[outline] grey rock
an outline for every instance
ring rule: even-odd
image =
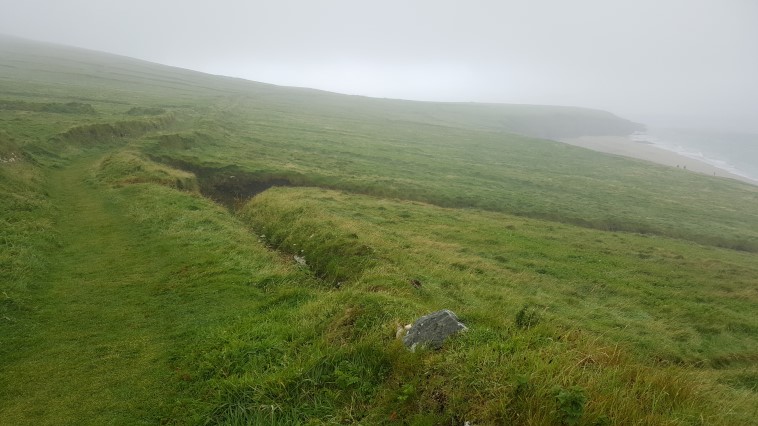
[[[457,317],[452,311],[446,309],[429,314],[418,319],[414,323],[403,340],[406,347],[413,351],[420,345],[423,345],[433,349],[440,349],[447,337],[460,331],[469,329],[464,324],[459,321]]]

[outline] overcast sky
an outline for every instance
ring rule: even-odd
[[[552,104],[585,106],[609,110],[625,117],[648,122],[668,116],[673,125],[678,120],[758,128],[758,0],[392,0],[372,1],[350,0],[238,0],[0,0],[0,33],[100,50],[192,69],[284,85],[306,86],[350,94],[425,100]]]

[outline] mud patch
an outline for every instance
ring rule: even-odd
[[[264,180],[258,180],[255,176],[237,175],[231,175],[224,177],[216,176],[212,179],[206,180],[200,179],[201,192],[206,196],[230,208],[235,209],[239,207],[249,199],[262,192],[274,186],[294,186],[289,180],[280,178],[275,178]]]
[[[279,186],[289,187],[302,185],[287,177],[278,176],[261,173],[242,171],[232,166],[216,168],[199,166],[192,163],[174,159],[168,159],[157,156],[150,156],[151,160],[168,165],[174,168],[193,173],[199,185],[201,194],[235,211],[251,198],[272,187]]]

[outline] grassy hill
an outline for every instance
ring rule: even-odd
[[[539,138],[629,133],[640,126],[604,112],[569,107],[430,103],[356,97],[208,75],[101,53],[2,37],[0,48],[0,417],[11,424],[464,424],[755,424],[758,408],[758,187],[585,150]],[[471,330],[448,341],[441,351],[407,352],[395,337],[396,326],[443,307],[455,311]]]

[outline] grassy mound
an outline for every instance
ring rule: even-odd
[[[188,191],[197,192],[199,187],[194,174],[184,171],[171,168],[165,165],[153,162],[145,158],[137,151],[127,148],[106,156],[98,164],[95,171],[95,177],[102,182],[114,185],[120,185],[132,183],[154,183]]]
[[[151,116],[162,115],[166,113],[166,111],[164,108],[156,107],[131,107],[126,113],[127,115],[140,116]]]
[[[109,123],[98,123],[82,125],[73,127],[62,133],[53,137],[50,142],[54,144],[74,144],[86,147],[91,147],[109,143],[115,140],[120,140],[142,136],[149,132],[164,128],[173,123],[175,119],[174,115],[169,114],[164,116],[151,119],[121,121]]]
[[[72,102],[63,103],[49,102],[45,103],[39,102],[28,102],[16,100],[0,100],[0,109],[6,110],[39,112],[69,114],[82,114],[91,115],[97,113],[90,103]]]

